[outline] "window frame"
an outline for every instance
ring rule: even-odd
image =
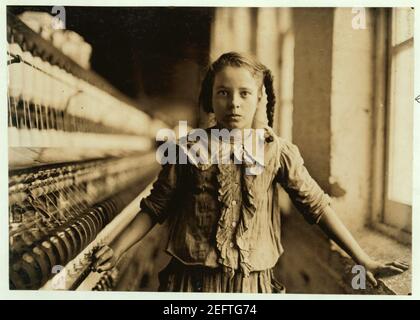
[[[380,8],[375,22],[376,33],[375,40],[375,65],[374,122],[373,157],[372,166],[372,217],[370,223],[374,228],[384,233],[405,244],[411,244],[412,239],[411,228],[407,229],[407,225],[401,223],[401,221],[412,220],[412,207],[392,200],[388,199],[388,176],[387,172],[388,168],[389,134],[390,119],[391,79],[393,51],[392,34],[392,16],[395,8]],[[396,214],[405,214],[404,219],[397,219]],[[407,40],[396,46],[406,45],[411,40]]]

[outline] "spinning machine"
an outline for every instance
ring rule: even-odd
[[[91,272],[92,254],[100,244],[111,242],[132,219],[138,211],[141,198],[147,193],[160,165],[155,161],[155,136],[158,129],[166,124],[146,113],[92,71],[84,69],[13,15],[8,14],[7,34],[8,38],[8,106],[9,175],[9,276],[11,289],[56,289],[111,290],[119,270],[114,270],[100,274]]]

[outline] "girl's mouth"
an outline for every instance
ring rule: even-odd
[[[237,121],[241,119],[242,117],[241,115],[235,114],[230,114],[226,116],[227,119],[233,121]]]

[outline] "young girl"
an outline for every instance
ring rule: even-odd
[[[330,199],[307,172],[297,147],[291,143],[275,135],[272,129],[275,101],[272,73],[264,65],[245,55],[232,52],[222,55],[211,65],[202,84],[200,99],[200,104],[207,113],[214,113],[217,124],[214,128],[244,132],[248,129],[264,128],[263,171],[259,174],[247,174],[247,163],[215,163],[208,165],[200,165],[193,161],[183,164],[164,164],[149,196],[142,200],[139,213],[126,229],[113,243],[97,250],[94,268],[98,271],[108,270],[115,266],[121,255],[144,237],[157,222],[162,223],[168,218],[170,232],[167,250],[173,259],[159,275],[161,291],[182,291],[271,293],[283,290],[272,277],[272,269],[283,251],[280,239],[280,215],[276,189],[280,185],[286,190],[295,206],[309,223],[317,223],[324,232],[347,252],[356,262],[366,268],[366,277],[376,286],[375,276],[384,273],[401,273],[409,267],[404,263],[394,262],[384,264],[374,261],[360,247],[330,206]],[[180,154],[185,149],[179,148]]]

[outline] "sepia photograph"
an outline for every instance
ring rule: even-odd
[[[8,186],[8,276],[9,291],[77,291],[290,294],[367,295],[391,295],[408,296],[412,294],[412,273],[414,114],[417,105],[414,72],[414,7],[317,7],[199,6],[118,6],[116,1],[113,6],[81,6],[7,5],[4,19],[7,25],[7,111],[3,108],[2,118],[7,122]]]

